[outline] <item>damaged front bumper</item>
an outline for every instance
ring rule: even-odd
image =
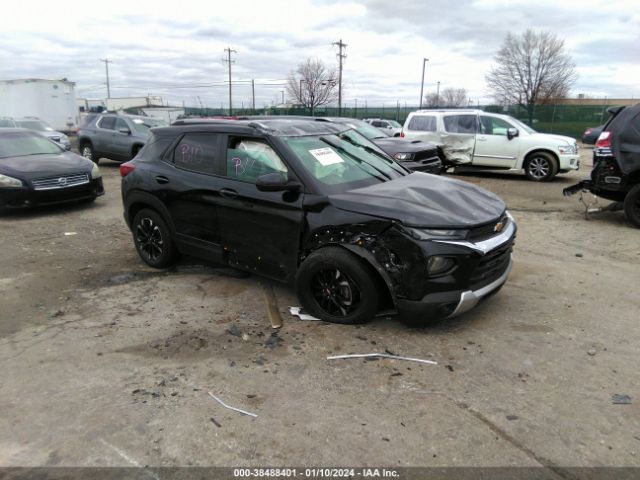
[[[574,185],[567,187],[563,189],[563,196],[571,196],[581,191],[590,191],[592,187],[592,181],[587,179],[580,182]]]

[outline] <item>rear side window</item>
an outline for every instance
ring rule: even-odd
[[[478,129],[477,115],[450,115],[444,117],[444,122],[445,132],[453,133],[475,134]]]
[[[217,174],[217,163],[219,151],[219,135],[210,133],[204,133],[202,134],[186,134],[177,145],[173,153],[173,162],[176,167],[200,173],[209,174]]]
[[[436,132],[436,117],[434,116],[417,115],[412,117],[410,121],[408,126],[408,130],[417,131]]]
[[[115,129],[116,120],[116,117],[103,117],[99,122],[99,128],[113,130]]]
[[[161,159],[168,148],[174,141],[175,137],[157,136],[151,136],[143,148],[139,153],[137,157],[150,160],[157,160]]]

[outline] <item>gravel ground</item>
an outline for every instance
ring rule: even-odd
[[[576,197],[564,198],[560,190],[588,174],[585,170],[561,176],[547,184],[534,184],[512,174],[457,175],[503,196],[519,224],[513,274],[500,293],[460,318],[415,330],[387,317],[356,327],[301,321],[289,315],[287,307],[298,304],[291,288],[186,259],[169,271],[150,270],[138,258],[122,217],[117,163],[101,162],[107,193],[94,203],[8,213],[1,216],[0,291],[0,364],[4,373],[0,388],[0,466],[344,465],[427,466],[546,466],[563,478],[565,466],[640,466],[640,376],[637,360],[640,343],[638,280],[639,234],[618,211],[593,214],[588,221]],[[325,360],[331,354],[385,352],[436,360],[437,366],[392,360]],[[284,326],[275,333],[266,314],[265,289],[275,292]],[[208,395],[209,391],[232,405],[258,414],[252,418],[223,408]],[[613,404],[613,394],[630,395],[632,404]],[[584,166],[591,152],[584,149]]]

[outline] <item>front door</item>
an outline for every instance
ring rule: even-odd
[[[113,133],[112,140],[111,153],[120,158],[125,159],[131,158],[132,144],[132,133],[131,128],[123,118],[117,118],[115,126],[115,130]],[[120,131],[121,129],[130,131],[128,133],[124,133]]]
[[[285,163],[268,142],[262,138],[229,135],[226,139],[224,175],[226,179],[218,201],[218,216],[223,249],[230,265],[281,280],[291,280],[297,267],[300,238],[303,225],[302,193],[284,192],[267,192],[259,191],[255,184],[257,178],[262,175],[276,172],[293,179]]]
[[[518,137],[509,139],[507,135],[507,130],[515,127],[506,121],[500,118],[486,115],[480,115],[480,129],[477,136],[475,150],[473,160],[473,165],[478,165],[509,168],[514,168],[517,161],[519,141]]]

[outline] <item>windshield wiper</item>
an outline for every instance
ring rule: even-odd
[[[368,165],[379,173],[388,180],[391,180],[391,177],[387,174],[368,162],[365,161],[334,142],[330,140],[326,137],[320,137],[319,139],[324,142],[349,156],[355,160],[360,163],[364,163]],[[377,176],[375,174],[374,177],[380,180],[384,179]]]

